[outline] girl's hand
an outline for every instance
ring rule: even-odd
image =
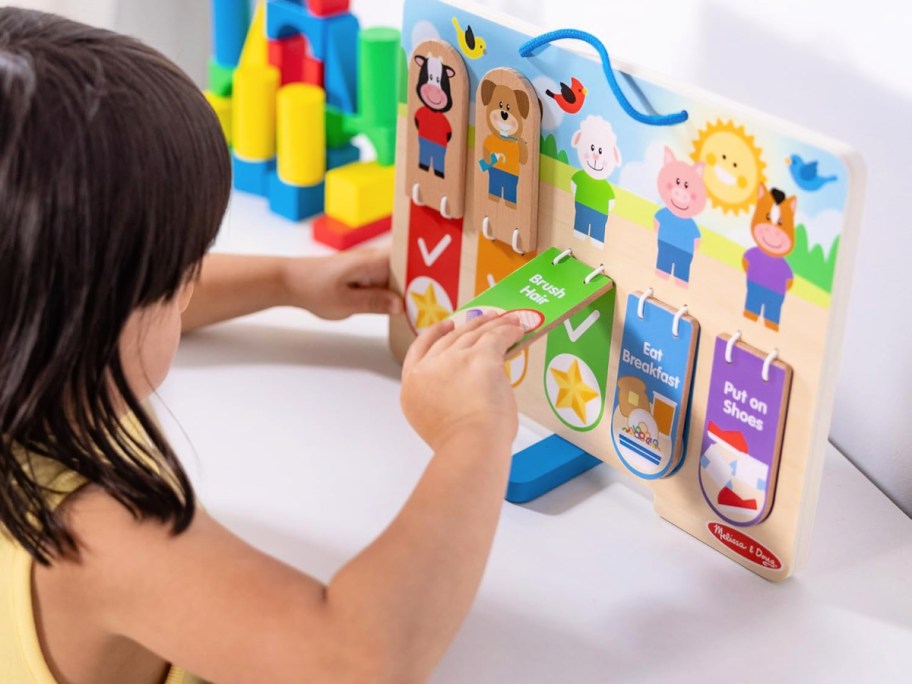
[[[334,255],[317,259],[310,258],[290,259],[285,262],[283,270],[283,281],[289,305],[307,309],[319,317],[330,320],[340,320],[358,313],[375,313],[393,315],[402,313],[403,307],[401,297],[389,289],[389,249],[363,249],[344,252]]]
[[[435,452],[453,435],[463,430],[471,430],[484,435],[495,445],[509,448],[518,430],[517,404],[504,367],[506,351],[523,337],[524,331],[517,317],[509,314],[500,317],[490,313],[473,320],[455,331],[453,321],[445,321],[430,328],[418,337],[412,345],[404,361],[401,400],[404,413],[414,429]]]

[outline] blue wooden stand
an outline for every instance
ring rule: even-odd
[[[513,455],[506,500],[515,503],[523,503],[533,500],[598,465],[603,462],[557,435],[552,435]]]

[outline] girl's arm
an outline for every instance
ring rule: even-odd
[[[182,317],[184,332],[276,306],[295,306],[309,310],[322,318],[341,319],[356,313],[400,313],[402,309],[401,298],[388,289],[389,273],[389,251],[384,249],[362,249],[325,257],[303,257],[299,258],[214,254],[206,257],[189,306]]]
[[[464,619],[482,577],[502,503],[510,464],[510,449],[517,427],[516,404],[503,368],[504,354],[524,333],[515,320],[479,317],[455,333],[450,322],[438,325],[416,340],[404,364],[402,402],[407,417],[435,454],[410,498],[383,534],[325,585],[255,550],[200,512],[187,532],[176,537],[156,521],[139,522],[101,490],[88,490],[67,503],[72,528],[85,545],[81,563],[65,561],[35,573],[38,599],[48,605],[66,605],[87,629],[98,624],[112,638],[127,638],[209,680],[221,682],[419,682],[428,677]],[[92,673],[85,651],[47,639],[50,653],[68,658],[67,680]]]

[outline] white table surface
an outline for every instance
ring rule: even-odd
[[[475,606],[432,681],[443,683],[568,682],[912,682],[912,522],[833,447],[829,449],[810,557],[806,566],[784,584],[767,583],[655,515],[648,493],[627,476],[602,465],[526,506],[505,505],[489,565]],[[369,316],[329,324],[301,311],[273,310],[205,330],[184,338],[170,377],[160,391],[160,413],[209,512],[248,541],[325,582],[393,519],[425,467],[431,454],[405,423],[398,406],[399,369],[386,348],[386,320]],[[330,252],[310,242],[309,229],[267,215],[263,200],[236,195],[218,243],[218,250],[249,253],[314,254]],[[534,441],[534,434],[524,427],[519,441]]]

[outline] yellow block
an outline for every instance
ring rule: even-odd
[[[325,186],[325,214],[355,228],[375,222],[392,214],[394,200],[395,166],[384,167],[374,162],[367,163],[358,162],[330,170],[326,175]]]
[[[265,2],[260,0],[257,4],[251,23],[239,60],[239,66],[262,66],[268,64],[268,46],[265,23]]]
[[[323,181],[326,171],[325,93],[322,88],[310,84],[296,83],[284,86],[279,91],[277,105],[277,137],[278,159],[277,167],[279,178],[288,185],[303,186],[314,185]]]
[[[276,153],[276,100],[280,79],[279,71],[272,66],[240,66],[235,72],[233,94],[234,107],[233,116],[233,142],[235,154],[240,158],[249,161],[263,161],[274,158]]]
[[[232,99],[229,97],[222,97],[217,95],[210,91],[205,91],[204,94],[207,100],[215,111],[228,144],[231,145],[232,127]]]

